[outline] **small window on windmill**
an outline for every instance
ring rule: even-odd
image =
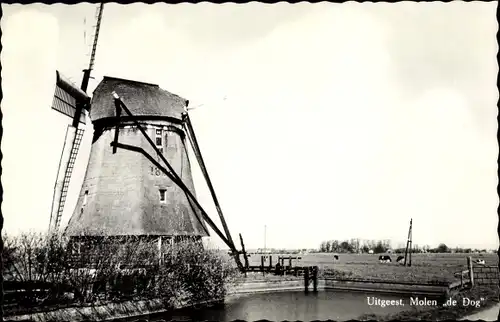
[[[159,189],[159,194],[160,202],[162,203],[166,203],[166,189]]]
[[[156,129],[155,133],[156,135],[155,140],[156,146],[160,153],[163,154],[163,149],[162,132],[164,132],[160,129]]]
[[[82,204],[80,212],[82,213],[80,214],[82,214],[87,203],[88,194],[88,190],[86,190],[84,195]]]
[[[88,190],[85,191],[83,202],[82,205],[83,208],[87,203],[88,195]]]
[[[156,143],[157,147],[162,147],[162,130],[157,129],[156,132]]]

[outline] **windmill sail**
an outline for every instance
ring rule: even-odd
[[[64,208],[69,188],[70,181],[83,135],[85,130],[75,128],[68,124],[66,135],[55,185],[52,206],[50,225],[49,230],[56,232],[59,228]]]
[[[49,231],[58,231],[69,188],[70,181],[83,135],[84,130],[78,128],[80,123],[85,124],[86,115],[85,110],[90,111],[90,98],[86,93],[91,72],[93,68],[104,4],[102,3],[97,7],[96,16],[97,21],[89,66],[84,72],[81,87],[78,88],[56,71],[57,75],[57,80],[54,98],[52,106],[53,109],[73,119],[72,124],[68,127],[55,186],[50,222]]]
[[[74,85],[57,71],[56,72],[57,79],[56,83],[56,87],[52,105],[52,109],[53,109],[71,118],[73,118],[77,109],[77,103],[86,101],[88,97],[85,93]],[[85,113],[82,109],[80,117],[80,122],[85,124]]]
[[[83,135],[84,129],[68,125],[55,185],[54,190],[50,220],[49,230],[55,232],[59,229],[60,224],[69,187],[70,181]],[[57,79],[52,108],[53,109],[73,119],[77,111],[80,104],[86,108],[88,108],[89,97],[83,91],[78,88],[56,71]],[[79,123],[85,124],[85,110],[81,108]]]

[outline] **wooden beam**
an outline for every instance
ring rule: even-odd
[[[239,259],[238,252],[233,243],[224,236],[202,207],[189,189],[183,182],[181,178],[177,174],[170,164],[156,146],[155,144],[143,128],[123,102],[121,100],[116,92],[112,92],[113,96],[119,105],[132,120],[134,124],[141,132],[156,153],[167,167],[169,171],[165,169],[157,162],[152,159],[150,159],[162,172],[171,177],[174,182],[181,188],[196,205],[199,208],[203,218],[216,233],[232,251],[239,269],[244,272],[244,267]],[[145,156],[149,155],[142,149],[136,148],[139,151],[143,151]],[[112,146],[120,146],[120,144],[112,142]]]
[[[116,118],[116,123],[114,137],[114,142],[115,144],[118,143],[119,131],[120,119],[121,111],[121,107],[119,103],[115,99]],[[111,153],[115,154],[117,149],[117,145],[113,146],[113,152]]]
[[[210,192],[213,199],[222,224],[224,230],[226,234],[226,236],[230,243],[234,244],[231,235],[224,217],[215,192],[205,165],[198,142],[190,119],[188,113],[183,113],[183,117],[186,122],[188,135],[191,139],[192,146],[203,174],[207,183]]]

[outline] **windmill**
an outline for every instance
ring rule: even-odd
[[[81,123],[85,125],[86,119],[86,111],[90,112],[90,99],[86,94],[91,72],[93,69],[104,3],[101,3],[97,9],[96,14],[97,22],[95,28],[94,39],[88,68],[84,70],[82,83],[79,89],[56,70],[56,85],[55,94],[51,108],[73,119],[72,123],[68,125],[65,138],[55,184],[49,226],[49,232],[57,232],[59,229],[72,175],[76,160],[84,133],[84,129],[79,127]]]
[[[73,118],[66,140],[69,152],[63,154],[54,197],[54,203],[51,219],[51,230],[59,228],[72,170],[81,139],[78,139],[78,125],[85,121],[85,111],[89,112],[94,131],[89,162],[76,206],[64,233],[80,245],[110,236],[116,239],[122,239],[134,236],[158,243],[161,259],[163,246],[177,240],[192,239],[198,240],[209,235],[206,223],[221,238],[230,249],[239,268],[244,269],[238,256],[243,253],[237,250],[230,234],[205,166],[187,110],[189,101],[162,89],[157,85],[105,76],[93,92],[92,102],[86,92],[93,64],[103,5],[98,10],[96,32],[89,67],[85,72],[80,90],[71,84],[59,74],[53,108]],[[214,223],[196,199],[186,144],[190,143],[208,186],[223,226],[224,234]]]

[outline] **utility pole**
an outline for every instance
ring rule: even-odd
[[[406,249],[405,251],[404,266],[407,266],[407,260],[408,254],[409,256],[409,266],[411,266],[411,257],[412,239],[412,218],[410,221],[410,225],[408,235]]]

